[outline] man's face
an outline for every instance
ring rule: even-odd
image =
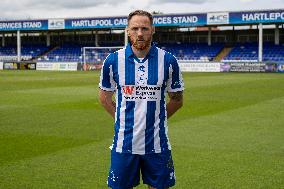
[[[151,46],[152,36],[154,33],[154,27],[151,25],[150,20],[147,16],[135,15],[130,20],[128,24],[127,32],[130,39],[131,43],[135,49],[139,50],[143,50]]]

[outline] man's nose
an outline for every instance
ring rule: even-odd
[[[138,36],[142,36],[143,34],[142,29],[138,29],[137,34]]]

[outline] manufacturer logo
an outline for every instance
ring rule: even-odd
[[[216,24],[228,24],[229,22],[229,16],[228,12],[222,12],[218,13],[208,13],[207,16],[207,24],[215,25]]]

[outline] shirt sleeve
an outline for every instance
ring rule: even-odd
[[[169,78],[167,84],[167,90],[168,92],[172,92],[183,91],[184,89],[184,84],[182,74],[177,61],[175,57],[172,54],[169,58]]]
[[[116,89],[116,84],[113,77],[113,66],[112,66],[114,62],[113,54],[109,54],[111,55],[108,55],[103,64],[101,71],[100,79],[99,88],[106,91],[115,91]]]

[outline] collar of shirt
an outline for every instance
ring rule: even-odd
[[[127,56],[128,60],[134,60],[135,57],[137,60],[137,58],[134,54],[131,47],[131,43],[127,43],[129,44],[126,47],[126,58]],[[157,52],[157,49],[154,43],[152,41],[151,46],[151,47],[148,53],[144,59],[144,60],[148,58],[149,57],[154,57]],[[134,61],[130,61],[132,62]]]

